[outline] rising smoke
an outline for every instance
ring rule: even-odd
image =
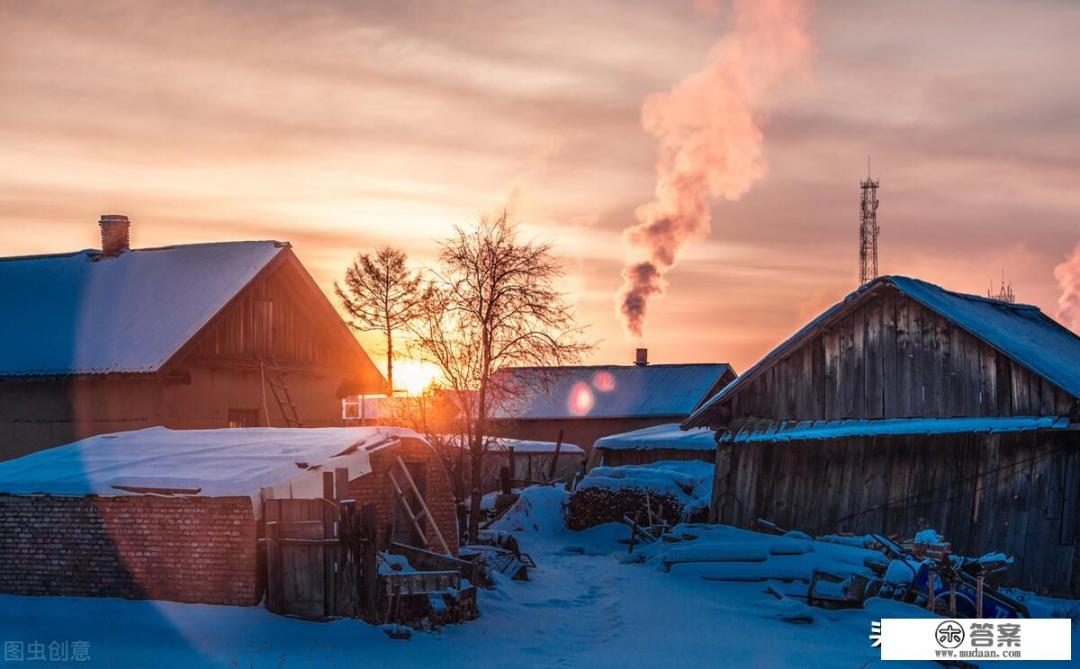
[[[1080,335],[1080,244],[1079,242],[1069,257],[1063,262],[1055,267],[1054,275],[1058,282],[1061,291],[1061,295],[1058,301],[1058,320],[1067,327]]]
[[[628,262],[622,273],[623,283],[618,294],[619,310],[628,335],[641,338],[649,298],[663,293],[665,286],[663,275],[675,265],[679,251],[688,241],[705,237],[710,232],[710,199],[738,200],[767,169],[762,153],[762,133],[757,122],[764,93],[787,75],[801,68],[809,60],[811,45],[805,29],[806,9],[803,0],[737,0],[733,3],[734,31],[711,49],[708,66],[677,84],[671,91],[650,95],[642,107],[642,126],[658,141],[657,182],[654,199],[635,210],[638,223],[624,231]]]

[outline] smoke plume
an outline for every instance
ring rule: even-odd
[[[806,14],[803,0],[735,0],[733,5],[734,31],[711,49],[707,66],[682,81],[669,91],[650,95],[642,106],[642,126],[658,141],[657,183],[653,200],[634,211],[638,222],[624,232],[628,261],[617,298],[626,333],[640,339],[649,299],[665,292],[664,274],[675,265],[680,249],[689,241],[709,235],[711,198],[738,199],[765,173],[761,132],[756,119],[764,94],[783,77],[799,69],[809,58],[811,47],[805,28]]]
[[[1058,320],[1067,327],[1080,334],[1080,244],[1079,242],[1069,257],[1055,268],[1054,275],[1057,280],[1062,293],[1058,301]]]

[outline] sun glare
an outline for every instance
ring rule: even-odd
[[[393,367],[395,391],[404,391],[411,396],[419,395],[441,377],[440,369],[432,363],[420,361],[396,361]]]

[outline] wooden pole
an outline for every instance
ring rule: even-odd
[[[507,448],[510,485],[512,487],[514,482],[517,478],[517,474],[515,458],[515,448],[511,446]],[[510,494],[511,490],[504,490],[504,493]]]
[[[981,575],[977,577],[976,598],[976,610],[977,608],[976,618],[983,619],[983,609],[984,587],[985,576]]]
[[[564,437],[564,429],[560,429],[555,446],[554,455],[549,469],[548,478],[550,480],[554,479]]]
[[[324,570],[323,589],[324,616],[329,617],[337,614],[336,597],[338,570],[336,568],[335,549],[326,545],[319,547],[322,553]],[[335,537],[335,522],[336,508],[324,501],[319,505],[322,513],[324,539]],[[335,499],[334,488],[335,474],[330,471],[323,471],[323,500],[331,500]]]

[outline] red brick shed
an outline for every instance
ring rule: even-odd
[[[375,503],[380,528],[393,524],[397,541],[420,543],[402,514],[389,473],[403,463],[408,468],[452,554],[457,552],[457,531],[452,490],[441,462],[428,443],[411,430],[381,427],[299,429],[263,428],[176,431],[161,427],[97,436],[0,464],[0,592],[10,594],[123,597],[252,606],[262,599],[265,579],[262,569],[263,512],[268,500],[321,498],[324,472],[345,469],[348,473],[348,494],[359,503]],[[425,541],[436,551],[435,527],[427,523]]]

